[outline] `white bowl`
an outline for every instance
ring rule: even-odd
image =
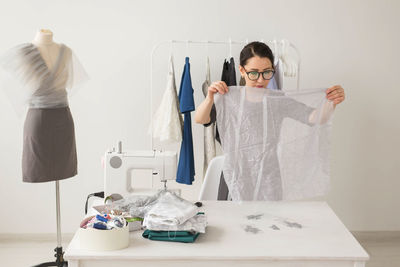
[[[81,249],[94,250],[106,251],[113,250],[117,250],[125,248],[129,246],[129,226],[126,226],[122,228],[116,228],[109,230],[103,230],[92,228],[79,228],[78,232],[80,247]]]

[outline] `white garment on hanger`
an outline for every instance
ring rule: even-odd
[[[151,127],[153,127],[153,137],[165,143],[173,143],[182,141],[183,123],[182,117],[179,111],[179,101],[177,93],[172,54],[170,58],[169,70],[167,80],[167,86],[162,98],[161,102],[154,116]],[[151,133],[150,128],[148,133]]]

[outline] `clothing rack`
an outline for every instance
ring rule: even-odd
[[[190,44],[204,44],[208,50],[209,45],[229,45],[229,57],[232,57],[232,45],[245,45],[249,43],[248,39],[241,41],[235,41],[230,38],[226,41],[194,40],[168,40],[162,41],[153,46],[151,53],[150,72],[150,123],[153,123],[153,66],[154,54],[157,49],[164,45],[170,45],[172,50],[174,44],[185,44],[187,52]],[[273,52],[276,52],[275,48],[286,45],[292,49],[296,53],[297,57],[297,90],[299,90],[300,78],[300,66],[301,60],[300,53],[296,46],[290,42],[286,40],[278,40],[274,39],[274,40],[265,41],[269,46]],[[151,136],[151,149],[154,150],[153,128],[150,126]],[[259,41],[264,42],[264,39]]]

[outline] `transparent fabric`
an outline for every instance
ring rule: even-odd
[[[44,60],[38,48],[31,43],[24,43],[12,48],[5,54],[0,59],[2,69],[1,74],[2,87],[13,104],[18,114],[21,114],[28,105],[31,108],[56,108],[68,106],[68,94],[73,94],[76,90],[84,81],[88,80],[88,75],[71,49],[64,44],[60,44],[60,48],[54,66],[50,69]]]
[[[129,217],[138,217],[143,218],[156,202],[158,197],[159,197],[160,193],[151,196],[137,195],[132,195],[125,199],[124,198],[116,201],[111,204],[102,206],[104,210],[115,210],[119,212],[123,212],[129,213]]]
[[[329,151],[330,135],[333,113],[333,103],[325,98],[325,89],[302,90],[298,92],[289,92],[260,88],[234,86],[229,88],[229,92],[223,95],[215,94],[215,104],[217,112],[217,122],[221,138],[221,143],[225,157],[223,172],[232,200],[236,201],[247,200],[292,200],[323,195],[329,190]]]

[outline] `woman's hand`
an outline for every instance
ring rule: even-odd
[[[211,99],[213,101],[215,92],[216,93],[219,93],[223,95],[224,94],[228,92],[228,87],[225,82],[221,81],[217,81],[215,82],[214,82],[208,87],[208,91],[207,98]]]
[[[211,119],[210,115],[214,101],[214,94],[217,93],[224,94],[228,92],[228,88],[225,82],[221,81],[215,81],[217,82],[213,82],[208,88],[208,91],[207,96],[201,104],[196,108],[195,119],[196,123],[205,124],[209,123]]]
[[[336,85],[331,87],[326,90],[326,98],[334,102],[334,106],[335,108],[337,104],[339,104],[344,101],[345,97],[345,93],[343,88],[339,85]]]

